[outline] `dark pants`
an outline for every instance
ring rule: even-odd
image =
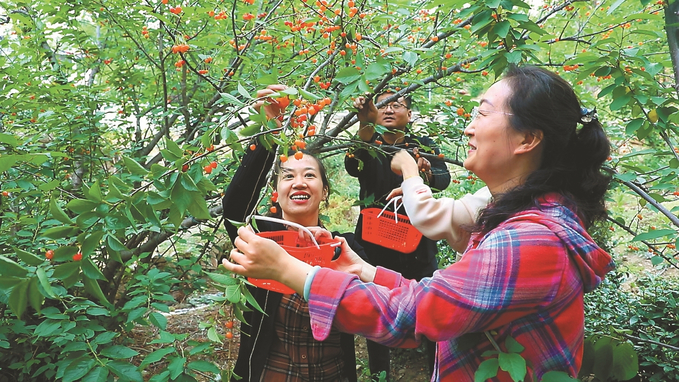
[[[369,367],[371,375],[371,380],[376,382],[379,381],[379,376],[382,371],[386,371],[386,381],[390,381],[390,348],[372,341],[366,339],[369,362]],[[436,344],[424,337],[423,341],[426,348],[426,352],[428,369],[428,373],[433,374],[436,348]]]

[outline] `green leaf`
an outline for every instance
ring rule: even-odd
[[[523,381],[527,372],[525,359],[520,355],[516,353],[507,353],[501,352],[498,356],[498,362],[501,369],[509,373],[513,380],[517,382]]]
[[[497,375],[499,365],[498,363],[498,359],[492,358],[484,361],[480,364],[474,375],[474,382],[484,382],[488,379],[496,377]]]
[[[163,330],[166,330],[167,324],[167,318],[163,315],[157,312],[153,312],[149,314],[149,319],[152,324],[157,327]]]
[[[81,267],[84,274],[89,278],[96,280],[102,280],[106,281],[106,278],[96,265],[92,261],[89,257],[83,257],[83,260],[81,262]]]
[[[615,111],[620,109],[629,103],[632,99],[631,95],[627,94],[625,94],[620,96],[616,97],[610,105],[610,109],[611,111]]]
[[[637,118],[629,122],[627,125],[625,133],[629,135],[631,135],[635,133],[639,128],[643,126],[645,120],[641,118]]]
[[[190,362],[187,366],[188,369],[194,370],[202,372],[207,372],[216,374],[220,373],[220,369],[212,363],[207,361],[199,360],[198,361],[194,361]]]
[[[0,133],[0,143],[4,143],[10,146],[15,147],[19,145],[19,141],[17,139],[14,135],[4,133]]]
[[[86,193],[87,199],[97,203],[101,203],[102,201],[102,195],[100,186],[98,180],[94,182],[94,183],[89,189]]]
[[[417,53],[410,51],[404,51],[402,55],[402,57],[405,62],[409,64],[409,66],[414,67],[416,63],[417,63],[419,59],[419,55]]]
[[[170,139],[166,138],[165,139],[165,143],[167,150],[168,150],[173,154],[178,157],[181,158],[184,152],[179,146],[177,143]]]
[[[30,282],[30,279],[24,279],[14,286],[9,297],[9,305],[12,312],[19,318],[22,316],[27,306],[28,300],[28,290]]]
[[[182,357],[176,357],[171,359],[169,364],[168,364],[167,368],[170,372],[170,378],[174,380],[175,379],[182,373],[184,372],[184,366],[186,362],[186,359]]]
[[[211,279],[218,284],[220,284],[225,286],[230,285],[234,285],[238,284],[237,279],[233,277],[230,275],[220,273],[206,272],[204,273]]]
[[[558,371],[549,371],[542,376],[541,382],[579,382],[579,379],[571,378],[566,372]]]
[[[611,343],[611,339],[607,337],[602,337],[594,344],[595,358],[595,362],[593,366],[593,370],[596,377],[603,381],[607,381],[611,374],[613,363],[613,347]]]
[[[15,247],[13,247],[18,258],[29,265],[34,266],[38,266],[44,263],[45,259],[28,252]]]
[[[78,231],[78,227],[66,226],[59,227],[53,227],[46,230],[43,234],[43,236],[53,239],[63,239],[70,238],[76,235]]]
[[[345,85],[358,80],[361,76],[360,72],[354,67],[350,66],[351,67],[345,67],[340,70],[335,77],[335,80]]]
[[[200,193],[196,192],[192,192],[191,195],[192,203],[188,205],[188,211],[194,218],[203,220],[207,220],[212,218],[208,209],[207,204],[204,198]]]
[[[69,225],[73,224],[73,222],[71,218],[61,209],[57,203],[56,199],[52,199],[49,206],[50,212],[55,219],[65,224]]]
[[[494,25],[492,31],[498,35],[502,39],[506,38],[507,34],[508,33],[510,29],[510,25],[509,21],[505,20],[502,20]]]
[[[505,341],[505,345],[509,353],[521,353],[524,349],[524,347],[512,337],[508,337]]]
[[[391,71],[389,65],[385,63],[372,63],[366,68],[365,75],[365,79],[372,80],[384,77],[388,73]]]
[[[662,257],[658,256],[654,256],[651,258],[651,262],[653,266],[656,266],[662,263],[664,260]]]
[[[29,282],[28,293],[28,297],[30,305],[39,315],[45,298],[38,288],[39,281],[37,277],[32,277]]]
[[[74,199],[67,203],[66,208],[77,214],[81,214],[87,212],[89,212],[96,208],[99,204],[88,200],[82,199]]]
[[[106,382],[108,378],[109,371],[105,368],[101,366],[97,366],[97,367],[93,369],[84,377],[83,376],[82,382]]]
[[[157,374],[153,376],[149,379],[149,382],[165,382],[169,381],[169,378],[170,372],[166,370],[158,374]]]
[[[80,358],[69,365],[66,369],[64,373],[63,380],[65,382],[72,382],[77,380],[83,377],[91,370],[95,363],[95,360],[91,358]]]
[[[106,241],[109,248],[117,252],[124,251],[128,249],[114,236],[110,234],[106,234]]]
[[[82,278],[82,283],[83,281],[85,291],[99,300],[102,304],[107,305],[109,303],[100,286],[96,279],[92,279],[83,273]]]
[[[38,337],[47,337],[51,335],[57,331],[61,329],[61,320],[56,320],[48,319],[41,322],[34,330],[33,334]]]
[[[116,359],[126,359],[131,358],[139,354],[138,352],[125,346],[121,345],[112,345],[114,346],[107,347],[100,350],[100,354],[109,358]]]
[[[136,161],[133,159],[126,156],[123,156],[123,161],[125,166],[131,174],[136,175],[146,176],[147,175],[149,171],[147,170]]]
[[[171,353],[175,352],[175,348],[171,346],[172,347],[162,348],[152,352],[144,358],[139,367],[144,367],[152,363],[160,361],[166,356]]]
[[[228,93],[220,93],[221,99],[223,103],[234,105],[239,107],[244,105],[244,103],[237,98],[232,95]]]
[[[7,276],[24,277],[27,273],[29,271],[19,264],[12,260],[0,254],[0,276]]]
[[[94,254],[95,250],[100,246],[102,237],[103,237],[104,233],[103,231],[97,231],[92,233],[86,237],[82,244],[81,251],[84,257],[88,257]]]
[[[56,267],[52,277],[62,281],[78,273],[80,266],[79,262],[69,262],[60,265]]]
[[[234,303],[234,304],[239,302],[241,296],[240,289],[239,285],[228,285],[225,289],[225,296],[229,302]]]
[[[141,374],[135,365],[128,362],[117,361],[113,361],[106,364],[106,367],[112,372],[118,376],[123,381],[143,382],[143,378]]]
[[[222,341],[214,326],[211,326],[208,330],[207,335],[208,339],[212,341],[213,342],[221,344],[223,342]]]
[[[239,82],[237,86],[238,91],[240,95],[247,99],[253,99],[253,97],[251,97],[248,91],[244,88],[240,82]]]
[[[506,59],[509,64],[518,64],[521,62],[522,54],[520,50],[515,50],[511,52],[504,55]]]
[[[53,298],[57,297],[54,292],[46,274],[44,269],[39,267],[36,270],[36,275],[40,283],[44,290],[47,294],[47,297]]]
[[[678,231],[671,229],[660,229],[658,230],[652,230],[638,235],[633,238],[632,241],[642,241],[655,239],[666,236],[671,236],[669,235],[676,236]]]
[[[622,381],[630,380],[638,374],[638,357],[633,346],[629,343],[625,342],[615,347],[613,353],[613,364],[612,368],[613,370],[612,377],[617,380]]]
[[[13,167],[16,162],[16,160],[15,156],[9,155],[11,156],[0,156],[0,174],[3,173],[9,169]]]

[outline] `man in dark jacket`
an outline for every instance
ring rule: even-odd
[[[399,97],[394,100],[395,92],[383,92],[376,97],[377,108],[370,97],[358,97],[353,104],[358,110],[359,127],[358,136],[362,141],[380,146],[391,145],[399,148],[414,149],[429,153],[434,150],[435,154],[440,153],[430,138],[413,136],[407,129],[412,116],[410,98]],[[366,148],[360,148],[345,158],[345,167],[348,173],[359,180],[361,200],[373,199],[371,204],[363,207],[383,207],[386,202],[386,196],[403,181],[402,176],[394,174],[391,170],[391,156],[378,150],[377,155]],[[407,278],[419,280],[432,275],[437,268],[437,249],[436,242],[423,237],[414,251],[410,253],[403,253],[368,242],[363,239],[363,218],[359,217],[355,233],[357,241],[364,249],[370,263],[397,271]],[[429,160],[421,156],[416,160],[424,178],[433,190],[444,190],[450,184],[450,175],[444,161],[434,159]],[[368,340],[369,367],[374,379],[384,370],[389,381],[389,348]],[[433,343],[426,341],[430,371],[433,371],[433,366],[435,347]],[[376,124],[384,127],[388,130],[381,134],[375,131]],[[406,214],[401,208],[398,214]]]

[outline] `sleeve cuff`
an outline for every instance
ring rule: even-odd
[[[309,272],[306,277],[304,287],[303,294],[304,300],[308,302],[309,295],[312,283],[314,278],[316,274],[320,269],[322,267],[318,266],[314,266]]]

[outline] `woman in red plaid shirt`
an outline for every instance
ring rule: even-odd
[[[460,261],[418,282],[403,279],[399,274],[362,262],[348,247],[334,266],[339,270],[313,268],[287,255],[275,243],[257,238],[249,229],[241,228],[232,257],[237,263],[224,264],[228,269],[241,274],[276,279],[304,294],[309,304],[314,337],[322,341],[331,328],[363,335],[377,342],[396,347],[414,346],[424,336],[437,342],[437,361],[432,381],[472,381],[481,363],[496,356],[487,353],[519,349],[528,366],[526,380],[539,381],[547,371],[562,371],[576,377],[582,362],[584,327],[583,293],[593,290],[613,266],[612,258],[594,243],[586,230],[594,222],[605,218],[604,196],[611,178],[600,171],[609,153],[609,143],[594,111],[582,109],[570,85],[554,73],[535,67],[522,67],[513,69],[485,93],[465,133],[469,138],[469,150],[464,166],[486,183],[494,199],[480,215],[472,230],[471,240]],[[409,159],[399,154],[394,170],[403,174],[403,192],[408,215],[432,216],[438,220],[413,219],[431,235],[444,235],[451,225],[445,218],[456,203],[450,200],[433,200],[415,179],[416,171]],[[493,381],[512,381],[507,373],[499,369],[497,374],[484,376]]]

